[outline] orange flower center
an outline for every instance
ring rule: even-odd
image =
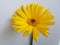
[[[31,22],[32,24],[36,22],[36,20],[35,19],[31,19]]]
[[[34,19],[29,19],[28,22],[29,25],[36,26],[37,25],[37,21]]]

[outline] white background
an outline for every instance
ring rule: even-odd
[[[46,7],[47,9],[48,7],[53,14],[55,18],[55,25],[51,27],[50,28],[50,33],[51,33],[48,38],[44,37],[43,35],[39,36],[39,41],[37,44],[34,40],[33,43],[33,45],[60,45],[59,43],[60,41],[59,42],[60,38],[60,0],[0,0],[0,45],[29,45],[30,37],[31,36],[28,36],[24,38],[22,35],[22,33],[19,34],[15,32],[16,31],[12,29],[10,23],[11,25],[11,20],[10,22],[11,18],[11,17],[17,9],[21,7],[21,5],[27,5],[31,3],[37,3]]]

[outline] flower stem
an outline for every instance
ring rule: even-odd
[[[30,45],[33,45],[33,35],[31,33],[31,36]]]

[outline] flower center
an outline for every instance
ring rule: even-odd
[[[32,24],[36,22],[36,20],[35,19],[31,19],[31,22]]]
[[[35,19],[29,19],[28,22],[29,25],[35,26],[37,22],[36,21]]]

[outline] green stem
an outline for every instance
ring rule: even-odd
[[[30,45],[33,45],[33,37],[31,33],[31,36]]]

